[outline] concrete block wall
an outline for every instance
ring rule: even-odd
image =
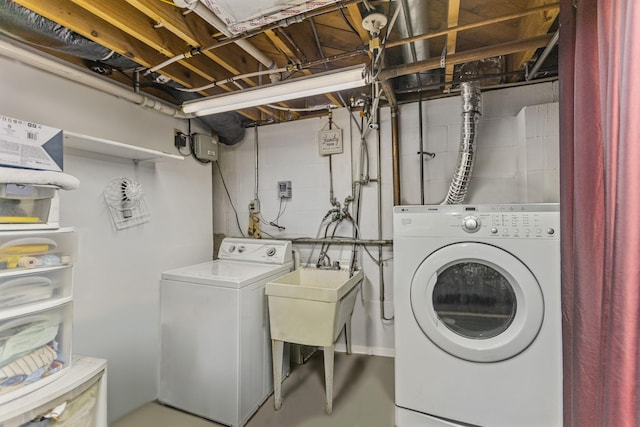
[[[558,168],[553,169],[553,150],[557,148],[557,138],[547,135],[533,136],[536,128],[549,132],[557,123],[557,110],[552,108],[533,117],[534,106],[557,102],[557,82],[483,92],[483,112],[479,128],[476,162],[467,198],[467,203],[511,203],[532,201],[552,201],[554,197],[553,180]],[[269,221],[276,217],[281,204],[277,196],[277,180],[292,180],[293,198],[284,204],[285,210],[277,222],[287,228],[282,232],[268,226],[263,229],[277,238],[314,237],[318,234],[321,220],[329,208],[329,159],[318,154],[317,132],[326,126],[327,118],[323,117],[260,127],[258,131],[259,194],[263,218]],[[461,104],[458,96],[423,102],[421,118],[416,103],[399,106],[402,204],[420,204],[420,180],[419,133],[422,125],[424,151],[435,152],[436,158],[424,161],[425,204],[439,204],[445,196],[456,164],[460,138]],[[393,355],[394,336],[393,321],[382,320],[381,275],[384,282],[384,316],[393,317],[393,257],[397,256],[389,245],[382,249],[382,275],[375,260],[359,249],[358,261],[366,276],[355,308],[352,326],[354,352]],[[392,179],[390,114],[388,109],[381,109],[379,139],[381,155],[381,212],[382,234],[378,236],[378,182],[371,182],[363,187],[360,233],[364,239],[392,239],[393,193]],[[238,213],[242,230],[246,233],[249,201],[254,198],[255,176],[255,133],[249,128],[243,141],[232,147],[221,147],[219,164]],[[351,183],[359,174],[361,140],[357,127],[347,111],[343,109],[334,112],[335,124],[343,130],[344,154],[332,155],[332,163],[335,197],[342,203],[351,192]],[[217,171],[214,170],[214,231],[231,236],[240,235],[235,217]],[[377,179],[377,161],[378,134],[372,131],[366,140],[369,156],[368,169],[370,178]],[[549,185],[542,200],[533,199],[534,188],[527,192],[526,185],[532,186],[541,171]],[[348,263],[351,253],[351,246],[333,245],[329,253],[332,260]],[[527,176],[523,172],[528,157],[547,157],[548,169],[534,170]],[[312,264],[317,260],[319,246],[295,244],[303,262],[307,261],[313,249]],[[352,227],[343,223],[336,231],[336,235],[352,236]],[[520,116],[521,110],[531,105],[529,117]],[[372,245],[369,250],[377,260],[378,248]],[[529,153],[525,148],[527,131],[530,136]],[[536,137],[543,138],[546,144],[533,144]]]

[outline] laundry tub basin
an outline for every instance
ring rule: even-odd
[[[265,292],[268,297],[271,339],[313,346],[332,346],[353,312],[358,286],[364,277],[361,270],[356,271],[350,278],[348,270],[328,270],[312,268],[301,268],[267,283]]]

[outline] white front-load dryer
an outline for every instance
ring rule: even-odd
[[[549,427],[562,425],[562,379],[559,208],[557,204],[529,205],[476,205],[400,206],[394,208],[394,246],[395,330],[396,418],[398,427],[470,425],[489,427]]]

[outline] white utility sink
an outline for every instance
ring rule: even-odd
[[[348,270],[328,270],[312,268],[302,268],[275,279],[266,284],[265,292],[268,297],[270,326],[273,349],[274,378],[281,378],[282,356],[284,342],[323,347],[324,351],[326,394],[326,411],[331,414],[332,406],[333,360],[334,344],[341,331],[345,329],[347,353],[351,353],[350,325],[358,287],[364,277],[361,270],[355,271],[351,277]],[[279,409],[282,404],[280,383],[275,381],[275,408]]]
[[[265,292],[268,296],[271,334],[272,339],[300,344],[318,346],[332,346],[353,310],[357,288],[363,277],[362,271],[356,271],[351,278],[347,270],[327,270],[311,268],[301,268],[267,283]]]

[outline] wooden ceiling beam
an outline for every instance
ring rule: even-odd
[[[153,28],[153,20],[125,3],[108,0],[71,0],[72,2],[85,9],[124,32],[135,38],[169,58],[182,53],[187,49],[187,45],[165,29],[161,28],[157,29]],[[177,61],[182,65],[209,81],[221,80],[226,78],[219,65],[204,57],[200,56],[192,59]],[[230,88],[220,85],[222,89],[230,91]]]
[[[94,15],[87,10],[67,0],[57,0],[53,2],[45,2],[38,0],[17,0],[16,3],[93,41],[104,47],[128,58],[144,67],[148,68],[158,64],[167,59],[155,50]],[[190,88],[203,86],[211,82],[176,63],[164,68],[159,72],[182,86]],[[197,92],[203,96],[209,96],[224,93],[219,87]],[[255,109],[238,111],[249,118],[255,120],[258,116]]]
[[[468,62],[475,61],[502,55],[506,55],[538,48],[545,46],[552,38],[552,34],[546,34],[526,39],[512,41],[453,54],[446,57],[446,62],[454,65]],[[401,76],[440,68],[440,57],[434,57],[411,64],[401,65],[385,69],[379,73],[378,80],[384,81]]]
[[[352,19],[351,23],[358,33],[363,44],[367,45],[369,42],[369,32],[362,27],[362,22],[363,18],[359,8],[357,4],[351,4],[346,7]]]
[[[54,2],[47,2],[36,0],[15,0],[16,3],[89,39],[135,62],[144,67],[150,67],[167,59],[155,50],[141,43],[136,39],[121,31],[77,5],[66,0],[58,0]],[[162,70],[161,74],[188,88],[199,87],[210,82],[178,64],[172,64]],[[205,96],[217,93],[221,90],[201,91]]]
[[[523,17],[518,32],[519,38],[525,38],[547,33],[558,15],[559,9],[552,9]],[[511,55],[509,69],[511,71],[520,70],[526,62],[532,60],[537,50],[533,49]],[[529,0],[529,4],[530,8],[543,6],[554,0]]]
[[[295,51],[288,45],[287,41],[282,39],[274,30],[267,30],[264,34],[268,37],[271,42],[290,59],[298,64],[301,64],[305,58],[300,58],[300,54]],[[326,94],[326,96],[329,100],[332,103],[339,106],[343,104],[332,94]],[[308,76],[314,74],[308,69],[303,69],[300,71],[303,75]]]
[[[525,17],[534,14],[547,11],[559,11],[559,3],[556,2],[550,3],[518,12],[482,20],[472,23],[460,25],[454,27],[427,33],[395,41],[390,41],[386,43],[386,47],[390,48],[417,41],[430,39],[447,35],[453,32],[459,32],[473,29]]]
[[[125,0],[129,4],[162,26],[192,47],[210,46],[214,41],[208,24],[193,12],[184,15],[182,9],[156,0]],[[256,71],[258,67],[257,61],[245,52],[233,45],[227,45],[212,50],[208,50],[202,53],[233,75],[240,75]],[[242,80],[250,86],[257,86],[256,82],[249,78]]]

